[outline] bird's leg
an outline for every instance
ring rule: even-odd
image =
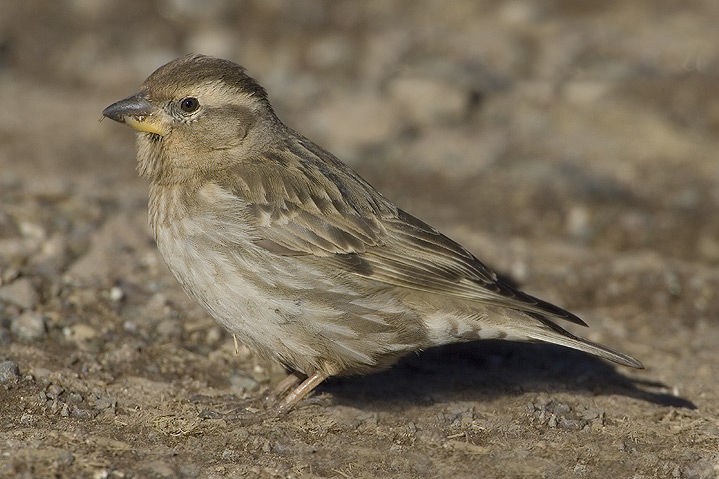
[[[303,382],[283,398],[278,407],[280,413],[288,411],[311,392],[314,388],[324,381],[329,376],[325,373],[317,372],[306,378]],[[286,381],[284,379],[281,383]]]
[[[274,399],[279,398],[285,395],[290,389],[294,387],[302,381],[308,376],[298,371],[293,371],[290,373],[278,383],[272,389],[268,397]]]

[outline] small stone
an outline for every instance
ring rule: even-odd
[[[259,382],[239,372],[235,372],[231,374],[229,379],[232,386],[234,388],[244,392],[254,391],[259,388]]]
[[[43,243],[39,252],[30,258],[29,264],[32,268],[33,273],[52,280],[58,276],[67,262],[67,255],[68,249],[67,240],[62,234],[56,234]]]
[[[27,341],[39,340],[45,335],[46,329],[45,321],[42,315],[34,312],[28,311],[13,320],[10,327],[11,332],[17,339]]]
[[[708,261],[714,262],[719,261],[719,239],[715,238],[714,235],[706,234],[699,237],[697,241],[697,251],[700,257],[701,257]]]
[[[102,410],[111,408],[116,406],[116,402],[113,400],[109,398],[101,397],[94,401],[94,407],[99,410]]]
[[[47,234],[44,228],[40,224],[34,223],[27,221],[22,221],[19,225],[20,231],[23,236],[27,239],[32,240],[43,240],[46,238]]]
[[[154,461],[149,464],[149,471],[152,476],[164,478],[178,477],[172,465],[166,462],[162,461]]]
[[[534,2],[516,0],[503,3],[501,7],[498,11],[498,17],[509,25],[516,26],[522,26],[532,24],[542,17],[544,12],[541,6]]]
[[[125,295],[123,290],[119,287],[115,286],[110,289],[110,297],[111,301],[115,302],[119,302],[123,299]]]
[[[78,393],[74,392],[70,392],[68,395],[67,400],[68,401],[72,403],[79,403],[83,401],[83,397]]]
[[[131,320],[127,320],[123,322],[123,330],[128,333],[133,334],[137,334],[139,329],[137,322]]]
[[[39,367],[34,368],[32,372],[37,381],[42,382],[46,382],[49,386],[50,382],[48,378],[52,375],[52,371],[50,369]]]
[[[75,407],[73,407],[71,413],[73,417],[80,419],[94,419],[99,413],[99,411],[92,409],[86,409]]]
[[[37,421],[37,419],[31,414],[27,413],[23,413],[20,419],[20,423],[26,426],[30,426],[34,425]]]
[[[7,283],[10,283],[15,280],[20,276],[20,271],[12,266],[5,269],[0,276],[0,286]],[[10,256],[5,254],[3,249],[4,243],[0,239],[0,257],[5,256]]]
[[[565,229],[567,233],[576,239],[585,243],[591,241],[594,235],[591,216],[589,209],[583,206],[574,206],[569,211],[565,223]]]
[[[11,343],[12,341],[12,336],[8,330],[0,327],[0,346],[5,346]]]
[[[52,399],[56,399],[59,396],[64,392],[64,388],[56,384],[51,384],[47,389],[46,393],[48,397]]]
[[[571,103],[584,106],[593,104],[598,102],[605,98],[612,87],[611,82],[592,80],[576,80],[567,82],[564,88],[564,97]]]
[[[173,319],[168,318],[160,321],[156,328],[156,332],[158,336],[162,339],[168,340],[169,339],[180,338],[182,333],[182,328],[179,322]]]
[[[250,435],[249,430],[245,427],[239,427],[234,430],[234,435],[236,439],[237,440],[241,442],[247,441],[249,439]]]
[[[197,416],[203,419],[220,419],[222,418],[222,414],[216,411],[207,409],[202,411]]]
[[[7,361],[0,362],[0,384],[5,384],[13,382],[17,382],[19,378],[19,367],[15,362],[7,360]]]
[[[75,458],[73,454],[66,450],[64,450],[59,453],[56,461],[59,466],[69,466],[73,463]]]
[[[37,293],[31,281],[27,278],[21,278],[5,286],[0,287],[0,301],[4,301],[18,306],[24,309],[32,309],[38,304],[39,298]]]
[[[83,323],[79,323],[72,326],[70,337],[75,341],[79,343],[88,342],[94,339],[98,336],[98,332],[92,327]]]
[[[222,339],[223,331],[218,327],[212,327],[207,330],[205,338],[205,343],[208,345],[214,345]]]
[[[161,318],[166,318],[170,311],[168,306],[166,297],[161,293],[155,293],[142,307],[140,313],[142,317],[154,320],[158,320]]]

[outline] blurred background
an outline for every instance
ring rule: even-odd
[[[400,1],[58,0],[0,1],[0,358],[18,366],[0,380],[16,386],[0,390],[0,418],[19,442],[5,444],[0,475],[28,472],[33,461],[60,475],[135,468],[131,459],[112,459],[115,444],[98,457],[79,444],[66,450],[76,461],[34,456],[52,446],[42,431],[77,427],[142,448],[146,437],[118,429],[118,423],[157,433],[177,454],[144,477],[175,477],[177,460],[195,464],[186,477],[204,476],[213,461],[234,463],[225,470],[246,474],[247,455],[224,457],[225,444],[205,443],[207,457],[199,457],[184,424],[163,427],[167,396],[189,405],[192,393],[212,387],[238,397],[249,397],[282,374],[282,368],[242,352],[235,357],[231,339],[182,293],[157,254],[146,223],[147,184],[135,174],[134,131],[110,121],[99,122],[104,107],[137,91],[142,81],[161,64],[192,51],[240,62],[267,90],[279,118],[348,163],[399,206],[442,230],[531,292],[579,313],[593,328],[582,333],[640,358],[649,369],[632,377],[664,383],[664,393],[697,403],[699,411],[667,413],[668,399],[643,402],[601,395],[626,389],[626,378],[562,350],[464,349],[461,358],[446,350],[437,357],[439,364],[455,365],[468,355],[491,372],[489,377],[447,368],[433,377],[449,378],[429,393],[419,383],[391,393],[389,403],[416,389],[433,397],[466,380],[495,415],[441,423],[447,408],[464,411],[456,395],[408,412],[413,403],[402,403],[400,419],[443,437],[464,433],[498,461],[486,471],[508,467],[518,475],[562,476],[555,467],[586,463],[585,478],[613,469],[591,467],[623,451],[617,477],[715,477],[717,471],[719,296],[719,2],[660,0],[581,2],[569,0]],[[415,458],[425,469],[401,462],[380,465],[397,436],[363,417],[344,428],[366,442],[371,454],[365,457],[333,434],[323,437],[339,449],[312,469],[328,476],[355,460],[359,477],[437,477],[437,471],[454,471],[453,477],[474,477],[476,461],[451,462],[446,451],[479,457],[470,449],[428,449]],[[546,432],[546,403],[535,399],[536,393],[561,394],[570,382],[602,416],[601,436],[570,437]],[[286,478],[308,454],[306,450],[282,453],[262,443],[251,449]],[[570,394],[550,412],[556,417],[579,407]],[[547,433],[563,452],[531,449]],[[485,397],[481,391],[499,377],[508,379]],[[505,433],[513,423],[521,425],[528,438]],[[502,439],[474,439],[499,427]],[[262,433],[307,438],[293,429]],[[376,397],[355,404],[345,396],[345,402],[365,410]],[[127,378],[150,378],[160,390]],[[121,409],[150,411],[130,418]],[[181,406],[173,415],[197,418]],[[619,417],[632,417],[630,428]]]
[[[598,242],[613,248],[637,248],[652,242],[664,253],[719,262],[719,225],[714,214],[718,202],[716,149],[719,130],[718,60],[719,50],[719,6],[714,2],[639,1],[635,2],[513,1],[454,2],[370,1],[205,1],[169,0],[114,2],[81,0],[5,2],[0,20],[0,93],[6,113],[0,117],[0,165],[4,184],[28,180],[31,188],[61,187],[66,181],[134,184],[132,134],[97,120],[106,105],[135,91],[143,80],[161,64],[191,51],[220,56],[240,63],[267,88],[276,111],[285,122],[352,165],[378,186],[393,188],[390,196],[417,214],[430,205],[462,222],[482,220],[482,229],[498,234],[544,237],[559,233],[573,241]]]

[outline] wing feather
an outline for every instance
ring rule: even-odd
[[[257,244],[270,251],[282,255],[325,257],[352,273],[390,285],[435,293],[439,292],[470,300],[563,319],[585,326],[581,319],[563,309],[519,291],[500,279],[497,275],[463,247],[425,223],[397,208],[336,158],[304,140],[299,140],[283,154],[276,153],[244,164],[235,171],[228,172],[232,180],[223,185],[244,198],[256,223]]]

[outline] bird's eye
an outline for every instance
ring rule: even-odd
[[[180,105],[181,110],[186,113],[191,113],[197,110],[200,106],[199,101],[193,97],[189,97],[181,100]]]

